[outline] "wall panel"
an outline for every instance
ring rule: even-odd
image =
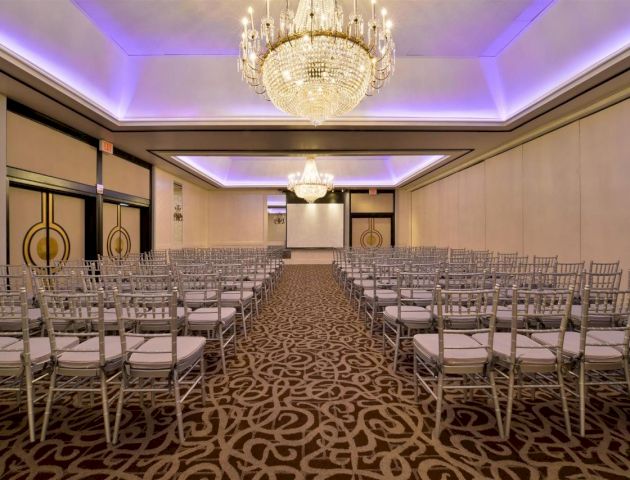
[[[612,261],[621,260],[624,271],[630,269],[630,102],[627,101],[582,120],[580,126],[580,146],[582,236],[582,253],[584,258],[602,261]]]
[[[502,252],[517,252],[530,255],[559,255],[560,261],[608,261],[621,260],[623,269],[630,270],[630,215],[627,208],[630,191],[630,99],[615,105],[489,159],[479,164],[412,192],[411,227],[413,245],[432,245],[474,248],[483,248],[482,237],[485,237],[485,249]],[[456,192],[453,184],[459,185],[457,217],[450,215]]]
[[[486,221],[485,216],[485,164],[479,164],[463,171],[454,178],[458,178],[458,219],[459,223],[458,238],[458,244],[462,247],[468,244],[470,248],[481,250],[485,248],[486,243],[485,238]]]
[[[142,167],[117,156],[104,154],[103,157],[103,184],[105,189],[116,191],[148,199],[150,196],[150,171],[146,168]]]
[[[523,145],[523,178],[524,246],[525,251],[534,255],[544,255],[559,254],[561,260],[570,261],[580,258],[580,196],[579,173],[579,123],[574,123]]]
[[[520,146],[485,161],[485,170],[486,198],[485,202],[486,218],[486,248],[493,251],[504,252],[523,252],[523,209],[522,186],[522,147]]]
[[[16,114],[9,112],[7,116],[7,164],[13,167],[54,177],[90,185],[96,185],[96,149],[85,143],[51,128]]]

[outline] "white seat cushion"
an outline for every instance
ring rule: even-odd
[[[141,369],[167,369],[171,367],[172,362],[171,343],[171,337],[155,337],[150,339],[140,346],[137,352],[130,355],[129,362],[132,368]],[[177,367],[189,365],[196,361],[202,355],[205,344],[205,339],[201,337],[179,336],[177,339]],[[161,353],[141,353],[143,352],[163,352]]]
[[[214,307],[202,308],[190,312],[188,316],[188,325],[194,328],[205,327],[213,328],[218,322],[218,308]],[[224,325],[230,323],[234,318],[236,314],[236,309],[229,307],[221,307],[221,321]]]
[[[474,366],[475,365],[483,365],[488,359],[487,349],[470,336],[463,334],[444,334],[444,364],[449,366],[462,365]],[[418,334],[413,337],[414,346],[417,351],[426,358],[433,360],[439,360],[439,334]]]
[[[589,341],[587,338],[587,344],[585,348],[585,360],[589,362],[606,362],[620,360],[622,354],[617,350],[611,347],[603,345],[588,345]],[[580,353],[580,332],[566,332],[563,345],[563,352],[572,356],[578,356]],[[559,332],[542,332],[532,334],[531,338],[537,342],[550,347],[556,347],[558,342]]]
[[[45,362],[50,359],[51,351],[50,340],[46,337],[35,337],[30,339],[30,351],[31,363],[36,364]],[[24,348],[24,344],[22,340],[13,343],[0,351],[0,366],[7,367],[14,367],[22,365],[21,354]],[[79,337],[70,336],[68,337],[56,337],[56,343],[57,349],[66,349],[71,348],[79,344]]]
[[[587,333],[588,341],[590,343],[601,342],[601,343],[612,347],[622,352],[624,351],[625,333],[627,333],[623,330],[606,330],[604,331],[591,331]]]
[[[250,290],[244,290],[241,297],[241,293],[238,291],[230,291],[221,293],[221,300],[223,304],[231,304],[229,305],[238,304],[241,300],[242,297],[242,303],[246,303],[252,300],[253,296],[253,292]]]
[[[393,302],[397,302],[397,293],[391,290],[385,289],[376,289],[376,297],[377,301],[382,302],[386,302],[390,303]],[[374,299],[374,289],[366,289],[363,293],[366,299],[370,300]]]
[[[59,365],[63,367],[76,368],[95,368],[99,367],[99,341],[98,337],[92,337],[87,340],[73,347],[71,352],[65,352],[60,355],[58,359]],[[121,347],[121,340],[119,336],[104,336],[104,350],[105,362],[109,363],[122,358]],[[129,350],[133,349],[143,343],[143,338],[127,336],[126,339],[126,348]]]
[[[610,312],[605,311],[601,304],[599,307],[595,306],[589,311],[588,326],[612,326],[614,315]],[[571,310],[571,318],[575,324],[580,324],[582,318],[583,306],[581,305],[572,305]]]
[[[4,348],[14,343],[18,342],[18,340],[17,338],[9,337],[0,337],[0,348]]]
[[[185,302],[190,305],[195,304],[199,304],[211,301],[216,298],[216,291],[188,291],[184,293]]]
[[[409,299],[412,299],[424,302],[431,302],[433,299],[433,292],[428,290],[420,289],[401,289],[401,297]]]
[[[21,314],[18,313],[18,318],[0,318],[0,331],[16,331],[22,329],[22,325]],[[28,320],[30,329],[38,327],[42,321],[41,310],[38,308],[28,308]]]
[[[431,326],[433,317],[430,311],[426,310],[424,307],[407,305],[401,306],[400,317],[399,319],[398,305],[393,306],[387,306],[384,310],[384,319],[392,323],[398,321],[409,328],[427,328]]]
[[[534,341],[525,335],[516,334],[516,358],[520,363],[529,364],[553,364],[556,360],[555,354],[545,347],[542,347],[540,343]],[[496,356],[505,359],[510,359],[511,353],[511,332],[495,332],[493,342],[493,351]],[[479,333],[471,336],[482,345],[488,345],[488,333]]]

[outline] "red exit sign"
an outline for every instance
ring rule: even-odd
[[[100,140],[99,143],[99,150],[105,153],[109,154],[113,154],[114,150],[114,146],[113,143],[105,140]]]
[[[377,195],[377,189],[375,188],[370,188],[369,190],[369,194],[370,196],[374,196]]]

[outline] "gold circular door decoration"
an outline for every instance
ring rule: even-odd
[[[67,234],[63,227],[54,221],[54,194],[42,192],[41,197],[41,217],[40,221],[30,227],[25,236],[23,242],[23,259],[28,266],[46,267],[52,264],[67,261],[70,255],[70,242]]]
[[[120,205],[116,205],[117,211],[116,224],[110,231],[107,237],[106,246],[108,256],[113,257],[123,258],[127,257],[131,249],[131,239],[129,233],[122,225],[122,206]]]
[[[360,239],[360,243],[363,248],[377,248],[382,246],[383,242],[383,237],[381,233],[375,228],[375,218],[368,218],[368,228],[361,234]]]
[[[124,227],[117,225],[109,232],[107,239],[107,252],[110,257],[127,257],[130,252],[131,244],[130,236]]]

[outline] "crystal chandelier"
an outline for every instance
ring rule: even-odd
[[[380,17],[376,15],[376,0],[371,0],[371,18],[365,27],[363,16],[357,11],[357,0],[353,1],[354,8],[345,24],[341,0],[299,0],[296,12],[291,10],[289,0],[281,11],[278,28],[270,13],[270,0],[266,0],[266,16],[262,18],[260,30],[255,27],[253,8],[249,8],[249,18],[243,18],[243,30],[238,64],[244,80],[258,93],[265,95],[279,109],[289,114],[309,119],[314,125],[319,125],[327,119],[342,115],[354,109],[366,95],[372,95],[384,86],[394,69],[395,47],[391,33],[392,23],[387,17],[387,11],[382,8]]]
[[[298,197],[305,199],[309,204],[326,195],[327,192],[333,190],[333,176],[329,174],[320,174],[315,163],[315,157],[308,157],[301,176],[299,172],[288,175],[288,190],[294,192]]]

